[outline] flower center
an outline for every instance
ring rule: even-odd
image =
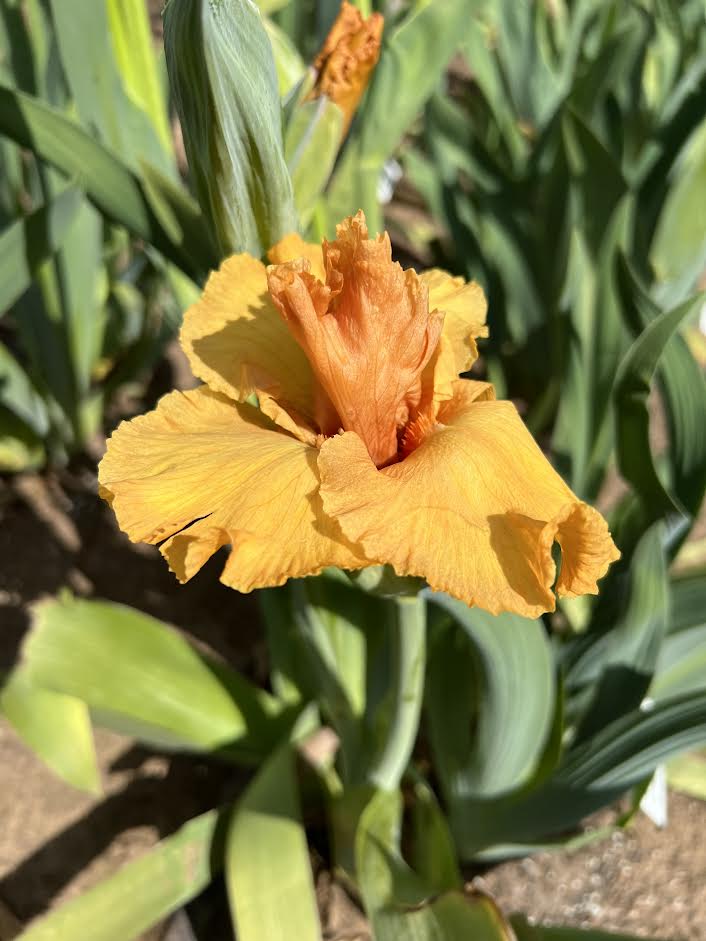
[[[399,432],[415,414],[423,398],[423,373],[437,347],[443,323],[443,313],[429,310],[428,289],[412,270],[404,270],[392,260],[388,234],[370,240],[362,212],[338,225],[336,241],[323,243],[325,284],[311,274],[310,263],[303,259],[267,268],[270,294],[308,358],[322,390],[320,428],[325,435],[342,429],[356,432],[364,442],[374,463],[380,467],[397,459]]]

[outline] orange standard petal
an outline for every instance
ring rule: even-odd
[[[575,496],[545,458],[510,402],[495,402],[489,384],[459,380],[452,400],[441,407],[436,425],[412,442],[404,460],[383,469],[376,468],[359,436],[350,432],[325,441],[318,455],[324,512],[339,522],[345,535],[370,556],[390,562],[398,574],[421,576],[435,589],[445,591],[471,605],[476,605],[496,614],[507,610],[532,618],[555,608],[554,592],[565,597],[597,592],[597,582],[619,555],[602,516]],[[558,578],[552,554],[554,541],[562,548],[562,561]]]
[[[339,13],[314,63],[316,74],[315,84],[309,95],[310,99],[326,96],[341,108],[344,117],[343,132],[345,136],[380,55],[380,46],[384,23],[383,16],[376,12],[366,19],[354,5],[343,0]]]
[[[160,550],[181,582],[189,580],[222,545],[232,546],[221,577],[222,582],[245,593],[256,587],[280,585],[289,578],[315,574],[328,565],[354,569],[370,564],[362,552],[344,537],[336,521],[322,513],[315,450],[283,432],[258,410],[247,404],[240,405],[203,387],[185,393],[175,392],[164,397],[153,412],[122,423],[110,439],[98,472],[101,495],[110,502],[121,528],[133,542],[162,543]]]
[[[428,288],[412,269],[405,271],[392,260],[388,234],[370,240],[362,212],[338,226],[336,241],[323,243],[323,257],[326,279],[324,284],[312,275],[308,259],[268,267],[269,292],[305,353],[320,384],[336,410],[338,426],[331,423],[324,433],[333,434],[340,428],[356,432],[364,442],[375,465],[382,466],[397,458],[398,432],[409,390],[414,388],[437,347],[443,324],[443,313],[429,310]]]

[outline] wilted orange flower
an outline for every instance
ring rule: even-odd
[[[353,569],[389,562],[398,574],[424,577],[431,586],[495,613],[508,610],[533,617],[556,606],[552,588],[565,597],[597,592],[597,581],[619,555],[601,514],[579,500],[550,466],[510,402],[496,400],[490,383],[457,378],[477,359],[475,339],[485,335],[486,302],[479,287],[435,269],[419,275],[392,262],[388,234],[370,240],[362,212],[339,225],[336,240],[318,247],[289,235],[270,252],[271,267],[245,254],[232,256],[209,279],[202,297],[186,314],[180,340],[196,375],[207,384],[192,391],[170,393],[152,413],[121,424],[110,440],[98,473],[102,494],[111,502],[121,527],[133,540],[161,544],[161,551],[181,582],[190,579],[220,546],[232,546],[221,579],[242,592],[319,572],[325,565]],[[557,579],[551,551],[554,541],[561,545],[561,568]],[[255,392],[260,408],[244,401]]]
[[[314,68],[317,74],[315,84],[308,97],[317,98],[325,95],[341,108],[344,116],[343,129],[344,136],[347,131],[379,57],[384,21],[381,14],[375,12],[365,20],[358,9],[346,0],[343,0],[339,13],[314,63]]]

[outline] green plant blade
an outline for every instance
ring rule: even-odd
[[[654,519],[664,516],[683,516],[683,510],[665,488],[655,469],[649,442],[649,413],[647,403],[651,382],[665,347],[681,324],[703,300],[700,295],[653,319],[633,344],[620,365],[614,386],[614,399],[616,411],[616,436],[619,467],[622,475],[633,485],[643,501],[648,514]]]
[[[43,689],[32,684],[21,668],[16,668],[0,691],[0,706],[7,719],[20,737],[52,771],[72,786],[94,794],[100,793],[101,787],[88,709],[81,700]]]
[[[40,438],[48,432],[49,422],[46,406],[23,369],[5,346],[0,343],[0,404],[26,425]]]
[[[657,368],[657,377],[662,391],[668,426],[670,447],[666,449],[665,457],[669,473],[669,484],[680,503],[692,516],[697,516],[706,488],[706,441],[701,432],[706,411],[706,383],[703,372],[682,336],[676,332],[666,344]],[[639,333],[660,316],[660,309],[650,297],[625,258],[621,255],[618,260],[618,283],[625,317],[634,333]]]
[[[295,767],[295,755],[291,742],[278,748],[259,771],[245,794],[235,807],[228,830],[226,846],[226,879],[233,918],[239,941],[320,941],[321,935],[306,837],[302,823]]]
[[[107,11],[111,37],[117,65],[127,94],[134,104],[146,114],[155,130],[166,154],[172,154],[172,139],[165,98],[155,52],[147,7],[141,0],[107,0]]]
[[[170,166],[170,149],[165,151],[149,118],[126,94],[117,67],[110,35],[105,1],[78,0],[69,6],[59,0],[51,0],[52,18],[59,52],[70,90],[82,124],[96,132],[101,140],[133,170],[138,170],[138,160],[147,160],[167,171]],[[86,36],[91,36],[91,42],[86,42]],[[147,15],[144,6],[142,16]]]
[[[37,209],[25,217],[17,219],[0,234],[0,317],[7,311],[29,286],[38,265],[48,258],[60,247],[72,224],[83,199],[82,191],[77,186],[69,186],[48,204]]]
[[[366,911],[371,921],[376,941],[408,941],[411,937],[418,941],[453,941],[513,941],[511,929],[491,899],[479,894],[467,894],[454,888],[441,892],[435,891],[409,867],[401,857],[399,846],[402,804],[401,794],[397,791],[390,792],[378,791],[362,814],[356,839],[356,873]]]
[[[35,922],[22,933],[18,941],[76,941],[80,938],[90,937],[92,941],[132,941],[148,929],[198,895],[210,882],[222,864],[224,813],[212,811],[190,821],[142,857],[126,865],[114,875]]]
[[[121,605],[67,598],[40,604],[35,610],[34,625],[23,647],[23,663],[28,679],[39,686],[83,700],[97,721],[159,747],[200,751],[220,751],[226,756],[245,761],[266,754],[290,721],[277,714],[278,708],[268,694],[253,687],[237,673],[200,655],[179,633],[151,617]]]
[[[624,613],[611,624],[611,628],[598,636],[573,663],[567,675],[567,687],[576,688],[596,684],[577,736],[581,739],[593,734],[617,717],[639,707],[651,681],[669,621],[669,591],[664,547],[663,524],[658,523],[649,528],[636,547],[631,567],[617,589],[625,606]]]
[[[295,203],[300,220],[304,227],[308,224],[317,200],[327,183],[340,147],[343,122],[343,114],[340,108],[325,96],[312,101],[304,102],[296,107],[287,126],[285,137],[285,153],[292,180]]]
[[[176,245],[167,235],[152,211],[139,178],[113,154],[94,140],[79,126],[59,112],[29,95],[0,86],[0,132],[68,175],[76,177],[95,206],[111,220],[126,227],[129,231],[153,245],[168,258],[188,273],[197,274],[216,266],[209,239],[201,228],[189,233],[188,243]]]
[[[542,623],[507,614],[495,617],[443,595],[434,594],[431,603],[453,619],[453,626],[443,626],[430,651],[430,665],[426,706],[432,742],[440,776],[449,802],[459,795],[487,796],[517,788],[529,777],[539,761],[552,724],[556,692],[553,660]]]

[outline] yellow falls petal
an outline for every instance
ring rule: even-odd
[[[190,579],[220,546],[233,546],[220,580],[244,593],[258,587],[279,585],[288,579],[316,573],[326,566],[357,568],[369,563],[343,536],[338,525],[323,513],[318,490],[317,451],[284,433],[253,406],[238,404],[203,387],[185,393],[175,392],[163,397],[155,411],[121,424],[109,440],[107,452],[98,469],[101,494],[110,501],[121,529],[135,542],[164,543],[160,549],[181,582]]]
[[[200,299],[186,311],[179,339],[195,375],[215,391],[223,393],[239,402],[254,392],[276,399],[282,409],[294,411],[308,419],[314,416],[313,375],[308,361],[269,297],[265,265],[250,255],[240,254],[226,259],[217,272],[211,274]]]
[[[339,522],[344,533],[370,556],[392,564],[398,574],[423,576],[432,587],[496,614],[507,611],[533,618],[556,607],[552,587],[556,576],[551,546],[556,540],[562,548],[561,573],[555,589],[564,596],[597,592],[597,581],[619,555],[603,518],[593,509],[579,501],[554,470],[528,432],[511,403],[492,401],[479,383],[468,395],[461,391],[439,412],[439,424],[405,460],[378,471],[358,435],[349,432],[326,441],[320,450],[319,465],[324,510]]]

